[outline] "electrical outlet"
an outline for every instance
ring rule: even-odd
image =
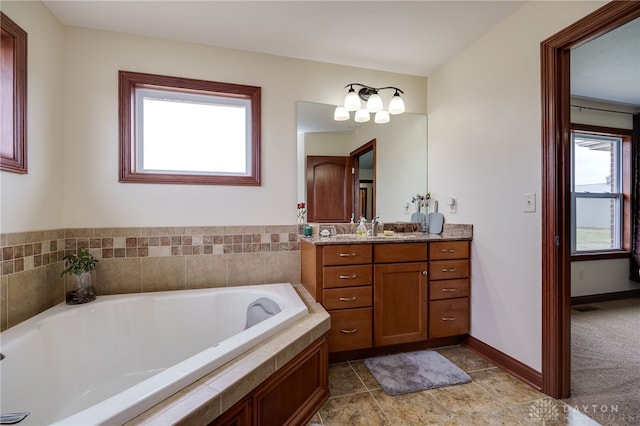
[[[453,197],[449,197],[446,201],[448,208],[448,213],[453,214],[455,214],[457,211],[457,199]]]

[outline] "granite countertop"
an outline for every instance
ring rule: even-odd
[[[385,236],[380,231],[377,236],[372,236],[358,237],[353,233],[349,232],[348,227],[321,224],[318,229],[321,229],[333,226],[338,232],[336,235],[328,237],[322,237],[316,234],[310,237],[299,236],[299,240],[316,245],[352,244],[385,243],[427,242],[434,241],[443,241],[472,240],[473,233],[473,229],[472,225],[462,224],[444,224],[443,232],[439,234],[434,234],[419,232],[409,229],[398,231],[394,231],[394,235],[390,236]],[[385,231],[387,228],[387,224],[385,224]]]

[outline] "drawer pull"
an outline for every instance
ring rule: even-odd
[[[456,251],[456,249],[442,249],[442,252],[449,253],[455,253]]]
[[[454,321],[458,318],[456,317],[442,317],[441,319],[444,321]]]
[[[343,302],[349,302],[356,301],[357,299],[357,297],[355,296],[351,297],[348,297],[350,298],[344,297],[340,297],[339,300]]]
[[[341,329],[340,332],[344,334],[352,334],[357,332],[357,328],[356,330],[355,328],[350,330]]]
[[[456,272],[456,268],[455,267],[453,268],[442,268],[442,272]]]
[[[355,274],[351,274],[353,275],[340,275],[339,278],[342,279],[353,279],[357,278],[357,275]]]
[[[455,288],[443,288],[442,291],[445,292],[454,292],[458,290]]]
[[[339,256],[342,257],[352,257],[357,256],[357,253],[340,253]]]

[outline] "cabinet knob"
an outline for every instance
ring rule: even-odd
[[[429,271],[426,270],[422,271],[422,274],[426,276],[427,274],[428,276],[428,272]]]
[[[339,279],[353,279],[357,278],[357,275],[355,274],[351,274],[353,275],[341,275],[340,274]]]
[[[443,267],[442,272],[456,272],[456,268],[455,267],[453,268],[444,268]]]
[[[340,331],[341,333],[346,334],[352,334],[357,332],[357,328],[356,330],[355,328],[350,330],[342,329]]]
[[[342,257],[352,257],[357,256],[357,253],[340,253],[339,256]]]
[[[442,317],[441,319],[444,321],[454,321],[458,318],[456,317]]]
[[[357,299],[357,297],[355,296],[351,297],[348,297],[350,298],[344,297],[340,297],[339,300],[345,302],[349,302],[356,301]]]

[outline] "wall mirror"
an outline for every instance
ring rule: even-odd
[[[352,214],[356,221],[362,213],[369,222],[375,214],[384,222],[408,222],[416,207],[411,204],[411,197],[418,193],[423,194],[427,192],[427,115],[407,113],[393,116],[388,124],[377,124],[372,121],[357,124],[353,119],[341,122],[333,121],[334,105],[305,102],[297,102],[298,200],[303,201],[315,208],[320,207],[329,214],[317,220],[311,213],[307,220],[311,222],[348,222]],[[308,181],[314,178],[313,166],[307,167],[308,162],[317,159],[328,158],[323,172],[334,180],[312,200],[307,192]],[[350,172],[356,176],[351,180]],[[343,161],[335,160],[339,158],[348,159]]]

